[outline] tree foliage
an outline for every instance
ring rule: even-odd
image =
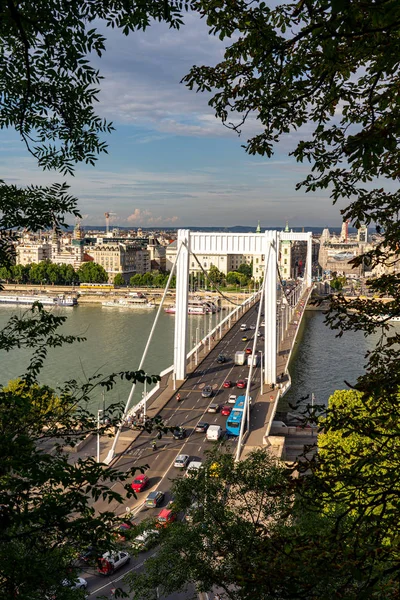
[[[77,274],[80,282],[99,283],[103,283],[108,281],[108,274],[102,266],[94,262],[90,261],[82,264],[77,271]]]
[[[46,311],[39,306],[34,306],[21,317],[13,316],[0,334],[0,350],[4,352],[20,348],[32,349],[33,355],[21,379],[0,387],[0,596],[4,599],[17,596],[39,600],[59,589],[61,599],[67,594],[61,582],[75,573],[77,553],[89,545],[105,549],[113,546],[112,525],[117,519],[115,512],[106,506],[112,502],[119,504],[131,493],[126,481],[135,470],[135,466],[125,473],[95,462],[93,458],[71,460],[66,450],[97,430],[97,420],[86,408],[91,396],[98,388],[109,389],[120,379],[154,382],[159,378],[147,376],[143,371],[114,373],[108,376],[96,375],[82,385],[72,379],[55,390],[41,385],[38,380],[47,354],[54,348],[66,343],[80,342],[84,339],[60,334],[56,331],[66,318]],[[112,423],[116,423],[120,417],[121,409],[120,405],[112,405],[107,411]],[[120,482],[125,489],[123,494],[113,489],[112,482]],[[95,510],[94,503],[101,498],[106,508]],[[100,433],[107,435],[103,426]]]
[[[391,447],[390,437],[399,433],[388,415],[397,417],[400,382],[400,332],[387,324],[391,315],[400,315],[400,279],[397,266],[398,259],[400,195],[397,184],[399,173],[399,62],[400,5],[389,0],[348,2],[319,0],[282,3],[204,0],[199,7],[212,32],[228,43],[223,59],[217,66],[194,66],[184,80],[188,87],[213,94],[209,102],[225,126],[240,132],[248,119],[258,131],[243,145],[249,154],[271,158],[279,141],[283,141],[295,161],[309,165],[309,171],[296,187],[310,193],[328,193],[334,203],[340,203],[342,217],[353,226],[374,225],[383,238],[374,248],[351,261],[357,266],[364,260],[373,267],[383,267],[384,274],[367,283],[376,299],[347,300],[340,292],[333,299],[325,321],[341,335],[349,329],[381,333],[378,344],[366,357],[366,373],[351,384],[361,393],[360,401],[370,413],[363,416],[358,408],[352,415],[343,404],[332,404],[323,427],[353,440],[361,430],[369,435],[366,452],[350,461],[351,469],[340,471],[338,459],[335,463],[337,471],[324,479],[318,467],[324,453],[299,468],[308,475],[298,481],[299,488],[312,490],[308,497],[311,506],[329,498],[335,507],[337,522],[329,537],[336,552],[340,538],[359,586],[359,597],[396,597],[399,575],[398,553],[394,542],[383,548],[377,515],[397,532],[399,521],[389,490],[397,494],[399,478],[397,469],[383,468],[380,454]],[[349,528],[343,525],[354,513],[358,516]],[[383,305],[379,296],[392,297],[391,301]],[[344,455],[338,450],[329,459]],[[363,501],[357,508],[357,493]],[[371,488],[373,473],[377,480]],[[387,431],[384,419],[389,418]]]

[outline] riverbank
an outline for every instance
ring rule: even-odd
[[[22,294],[27,295],[39,294],[49,296],[68,295],[79,298],[79,304],[100,304],[105,301],[117,301],[122,298],[129,297],[129,293],[136,291],[143,293],[150,302],[159,305],[164,293],[164,289],[160,288],[118,288],[107,290],[95,291],[82,289],[78,286],[68,286],[20,284],[3,284],[4,289],[0,295]],[[219,293],[203,291],[196,291],[195,296],[204,300],[210,300],[217,304],[222,308],[229,307],[233,307],[232,302],[240,304],[249,296],[249,293],[224,292],[224,295],[229,299],[225,300]],[[164,306],[174,304],[175,300],[175,291],[168,291]]]

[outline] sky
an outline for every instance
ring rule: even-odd
[[[135,32],[126,38],[120,31],[103,29],[107,38],[106,51],[101,59],[93,61],[99,68],[103,77],[97,110],[100,115],[112,121],[116,130],[105,138],[108,143],[108,154],[101,156],[94,167],[78,165],[73,178],[67,178],[55,173],[40,170],[14,132],[2,130],[0,149],[0,166],[2,177],[7,183],[44,185],[56,181],[68,181],[73,194],[78,197],[84,225],[105,225],[104,212],[112,212],[110,221],[114,226],[133,227],[149,227],[222,226],[231,227],[236,225],[270,227],[284,227],[287,220],[292,227],[341,226],[340,206],[333,206],[327,193],[306,194],[295,190],[295,185],[308,171],[308,167],[296,163],[288,154],[298,138],[289,134],[278,147],[272,159],[248,156],[241,146],[255,130],[254,120],[240,136],[224,127],[208,105],[207,95],[188,90],[180,81],[193,65],[214,65],[222,59],[224,47],[218,38],[209,35],[205,23],[196,14],[185,15],[185,26],[179,31],[173,31],[163,24],[154,24],[145,32]]]

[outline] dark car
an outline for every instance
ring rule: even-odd
[[[163,491],[157,490],[149,493],[145,501],[145,506],[150,508],[154,508],[159,506],[163,500],[165,495]]]
[[[186,429],[183,427],[177,427],[173,432],[173,438],[177,440],[181,440],[185,438],[187,434]]]
[[[198,422],[195,428],[195,431],[198,432],[205,433],[207,430],[209,426],[210,425],[206,422],[201,422],[203,421],[199,422]]]
[[[226,361],[226,359],[224,355],[220,354],[217,358],[217,362],[220,363],[225,363]]]
[[[212,396],[213,394],[213,390],[211,386],[207,385],[203,388],[202,393],[202,397],[204,398],[208,398]]]
[[[93,546],[88,546],[86,550],[79,554],[79,561],[84,564],[95,563],[99,556],[104,552]]]

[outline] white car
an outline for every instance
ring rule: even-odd
[[[118,552],[108,552],[104,553],[102,557],[98,562],[98,572],[104,575],[108,575],[112,574],[118,569],[129,562],[131,557],[128,553],[124,551]]]
[[[231,404],[235,404],[237,399],[237,395],[233,394],[231,394],[228,399],[228,403]]]
[[[188,465],[189,461],[189,456],[185,454],[179,454],[175,459],[174,463],[174,467],[179,468],[184,468]]]
[[[135,550],[142,551],[149,549],[153,545],[157,544],[157,538],[161,532],[155,529],[146,530],[135,538],[132,543],[132,546]]]
[[[193,474],[193,475],[197,475],[196,474],[202,466],[202,461],[191,461],[188,465],[186,473],[186,477],[187,477]]]
[[[81,577],[78,577],[78,578],[72,581],[67,579],[62,580],[62,584],[64,587],[68,587],[73,590],[83,589],[87,589],[88,584],[87,580]]]

